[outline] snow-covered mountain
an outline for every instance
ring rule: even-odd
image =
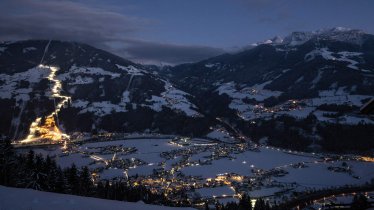
[[[263,41],[251,44],[250,46],[253,47],[263,44],[281,44],[283,42],[283,38],[282,38],[279,36],[275,36],[274,38],[265,40]]]
[[[292,46],[302,44],[312,39],[319,40],[324,40],[344,42],[354,44],[360,45],[364,43],[366,41],[367,35],[364,31],[355,29],[352,29],[340,27],[335,28],[318,30],[313,32],[294,32],[290,35],[284,38],[283,44]]]
[[[374,35],[365,34],[361,31],[341,28],[328,29],[315,32],[296,32],[285,38],[283,42],[276,43],[271,40],[256,47],[236,54],[227,54],[212,58],[198,63],[181,65],[167,70],[177,82],[189,91],[196,92],[200,90],[207,90],[220,95],[225,94],[236,99],[248,99],[263,103],[267,106],[278,105],[293,99],[309,99],[320,98],[320,102],[314,101],[314,106],[323,103],[329,103],[329,101],[321,98],[342,96],[346,97],[339,102],[331,98],[331,103],[345,103],[351,100],[350,105],[362,106],[361,100],[368,99],[373,95],[374,85],[374,64],[373,59],[374,45]],[[356,97],[350,99],[351,95]],[[273,40],[281,40],[277,38]]]
[[[288,116],[300,120],[308,119],[312,116],[322,123],[337,123],[345,125],[358,125],[359,123],[374,124],[374,117],[359,115],[359,108],[374,96],[374,35],[368,34],[361,31],[341,28],[335,28],[312,32],[295,32],[281,40],[281,38],[277,38],[263,42],[252,48],[235,54],[226,54],[192,64],[184,64],[163,71],[165,75],[169,75],[172,80],[199,99],[199,105],[205,112],[218,117],[223,117],[242,128],[249,133],[247,127],[261,120],[270,120],[284,116]],[[299,134],[315,136],[312,131],[307,134],[302,129]]]
[[[57,113],[60,126],[69,132],[99,130],[129,132],[146,130],[165,133],[191,133],[195,132],[194,126],[205,127],[199,124],[203,116],[195,105],[190,100],[194,97],[179,89],[168,81],[148,71],[147,68],[106,52],[84,44],[56,41],[21,41],[23,42],[4,43],[0,44],[0,78],[1,134],[8,135],[15,139],[22,139],[28,134],[30,125],[38,119],[42,120]]]
[[[290,47],[303,44],[310,40],[323,40],[336,41],[350,43],[360,45],[364,43],[368,37],[366,33],[362,30],[346,28],[342,27],[336,27],[334,28],[322,29],[314,31],[297,31],[290,34],[283,38],[279,36],[275,36],[274,38],[252,44],[251,46],[257,46],[263,44],[280,45],[284,45]]]
[[[35,125],[57,123],[59,128],[69,133],[76,131],[87,132],[99,131],[120,132],[154,132],[195,136],[219,136],[214,133],[220,131],[231,138],[245,135],[255,140],[269,141],[276,146],[291,146],[296,149],[303,149],[309,146],[323,145],[319,140],[333,140],[328,149],[334,148],[336,143],[347,137],[345,145],[350,145],[348,135],[337,137],[328,132],[333,130],[328,125],[344,125],[349,134],[361,135],[364,143],[345,148],[352,149],[371,148],[367,146],[368,136],[373,136],[374,116],[363,115],[358,112],[362,105],[374,97],[374,36],[361,31],[341,28],[334,28],[312,32],[295,32],[283,39],[278,37],[259,43],[251,48],[234,54],[225,54],[199,62],[163,68],[156,72],[154,67],[140,65],[84,44],[56,41],[26,41],[0,44],[0,123],[0,133],[18,139],[37,135],[40,130],[35,129]]]

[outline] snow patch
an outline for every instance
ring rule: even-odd
[[[16,73],[12,75],[4,74],[0,74],[0,80],[4,82],[0,85],[0,98],[6,98],[11,99],[9,98],[15,97],[19,94],[26,94],[25,89],[17,89],[19,82],[20,81],[25,80],[23,81],[28,81],[30,83],[36,83],[40,82],[43,78],[47,77],[51,70],[47,67],[42,67],[38,66],[30,69],[24,72],[18,73]],[[32,90],[28,89],[27,94]]]
[[[155,111],[159,112],[162,111],[162,106],[165,106],[170,108],[174,110],[180,111],[188,116],[195,117],[202,117],[202,115],[198,112],[193,109],[197,109],[197,107],[193,104],[185,97],[189,95],[189,94],[185,92],[175,88],[172,84],[167,81],[164,81],[165,87],[164,85],[165,91],[161,93],[161,97],[152,95],[152,98],[147,100],[147,101],[153,103],[150,105],[146,105]]]
[[[122,99],[121,99],[123,103],[129,103],[130,101],[130,97],[129,99],[130,92],[128,91],[124,91],[122,95]]]
[[[318,70],[318,72],[317,76],[313,79],[311,83],[313,85],[309,88],[311,89],[315,88],[315,86],[322,78],[323,70],[322,72],[323,68],[322,68]]]
[[[126,67],[122,66],[118,64],[116,64],[117,68],[118,68],[125,71],[129,74],[138,76],[145,75],[141,72],[145,72],[144,71],[137,68],[131,65]]]
[[[209,64],[205,64],[206,69],[207,68],[211,68],[216,67],[220,65],[220,63],[213,63],[215,64],[211,63],[207,63]]]
[[[242,100],[247,99],[254,99],[258,102],[261,102],[268,98],[273,97],[278,97],[283,93],[279,91],[273,91],[263,88],[272,82],[272,80],[266,82],[259,84],[254,85],[250,87],[245,87],[239,90],[235,87],[238,86],[233,82],[226,83],[219,86],[216,90],[219,95],[226,94],[232,99],[231,103],[229,104],[229,108],[238,111],[238,116],[245,120],[253,119],[258,117],[257,109],[261,107],[257,105],[248,104]]]
[[[6,47],[0,47],[0,51],[1,53],[6,52],[4,51],[8,48]]]
[[[236,89],[236,84],[233,82],[226,83],[218,87],[217,90],[219,95],[226,94],[232,98],[235,99],[243,99],[247,98],[254,99],[257,101],[263,101],[268,98],[272,97],[276,97],[280,96],[282,92],[278,91],[273,91],[266,89],[263,87],[271,83],[272,82],[271,80],[266,82],[259,84],[254,85],[250,87],[246,87],[239,90]]]
[[[123,105],[121,107],[121,104],[117,105],[118,104],[113,104],[109,101],[102,101],[98,102],[94,102],[90,103],[83,109],[78,113],[84,113],[89,112],[93,113],[98,116],[104,116],[110,114],[114,112],[125,112],[127,111]],[[73,103],[73,106],[76,106],[75,103]],[[83,104],[81,101],[81,105]]]
[[[85,76],[83,77],[79,75],[76,77],[71,78],[73,79],[73,81],[68,83],[70,85],[78,85],[89,84],[94,82],[94,79],[90,77],[85,77]]]
[[[303,79],[304,81],[304,76],[302,76],[296,80],[295,83],[298,83],[302,81]]]
[[[80,74],[106,76],[110,76],[112,80],[113,79],[121,76],[119,75],[121,74],[110,72],[98,67],[78,67],[74,65],[75,66],[72,66],[68,72],[68,73],[61,74],[57,76],[60,80],[64,81],[68,79],[73,80],[74,80],[75,76],[71,76],[74,74]]]
[[[344,62],[348,63],[347,67],[352,69],[355,70],[360,70],[357,66],[359,63],[358,61],[351,59],[354,58],[362,59],[361,57],[363,53],[357,52],[352,52],[344,51],[336,53],[332,52],[327,48],[318,48],[310,52],[305,55],[304,60],[307,62],[311,61],[317,57],[318,56],[322,56],[324,59],[329,60]],[[372,72],[369,70],[362,70],[360,71],[368,72]],[[336,57],[332,54],[335,54],[339,57]]]
[[[24,53],[28,53],[28,52],[37,50],[37,48],[33,47],[28,47],[26,48],[25,48],[21,51]]]
[[[227,131],[226,129],[222,128],[219,128],[215,129],[206,135],[206,137],[213,139],[220,140],[220,141],[232,143],[235,142],[235,138],[230,135]]]

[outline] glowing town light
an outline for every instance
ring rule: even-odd
[[[373,157],[363,156],[361,157],[360,158],[361,161],[370,162],[374,162],[374,158]]]
[[[251,203],[254,208],[256,201],[256,199],[251,199]]]
[[[67,141],[65,139],[64,144],[62,148],[64,150],[68,149],[67,148]]]
[[[127,181],[128,179],[128,173],[127,168],[124,172],[124,174],[126,178]]]
[[[115,152],[112,158],[112,160],[113,162],[116,158],[116,154]]]

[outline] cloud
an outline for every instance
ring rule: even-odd
[[[150,42],[136,39],[136,34],[155,23],[153,20],[131,16],[116,12],[111,10],[99,8],[87,4],[70,1],[63,1],[51,0],[47,1],[37,0],[2,0],[0,3],[0,40],[47,39],[57,39],[61,40],[83,42],[115,53],[126,58],[141,61],[151,61],[156,63],[163,62],[175,64],[178,63],[195,61],[216,55],[223,51],[219,49],[200,46],[185,46]]]
[[[206,46],[186,45],[181,45],[162,43],[151,42],[140,40],[128,39],[123,42],[126,43],[126,47],[122,48],[124,51],[120,49],[115,51],[119,54],[126,54],[131,59],[143,63],[147,63],[160,64],[160,62],[169,64],[173,64],[186,63],[191,62],[198,61],[225,53],[224,49],[210,47]]]
[[[10,1],[4,0],[0,5],[0,38],[5,39],[46,38],[80,41],[84,41],[92,43],[112,40],[122,35],[125,35],[140,29],[139,26],[143,25],[146,21],[138,18],[128,17],[118,13],[103,10],[74,2],[64,1],[14,0]]]

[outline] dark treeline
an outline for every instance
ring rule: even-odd
[[[370,124],[364,124],[358,123],[360,124],[354,125],[330,124],[318,126],[317,128],[320,135],[323,139],[321,142],[322,147],[329,151],[337,152],[352,151],[362,151],[369,150],[374,148],[374,125]]]
[[[250,196],[249,198],[245,193],[239,201],[239,203],[231,202],[226,203],[225,205],[219,204],[219,203],[215,205],[215,209],[218,210],[277,210],[277,208],[276,206],[270,207],[269,203],[260,198],[261,199],[256,200],[256,201],[253,207],[252,205]],[[210,206],[206,205],[205,209],[207,210],[210,208],[208,207]]]
[[[142,200],[146,203],[154,203],[166,205],[174,205],[167,201],[166,197],[162,194],[156,194],[142,186],[132,186],[125,182],[118,181],[114,182],[105,181],[94,184],[90,173],[88,167],[78,168],[75,165],[62,169],[58,166],[55,161],[48,156],[45,158],[40,155],[35,155],[33,151],[30,151],[26,154],[16,154],[9,140],[0,140],[0,185],[12,187],[27,188],[43,191],[68,194],[100,198],[114,200],[136,202]]]
[[[337,112],[340,114],[353,112],[359,110],[359,107],[347,105],[329,104],[322,104],[317,107],[318,110],[326,111]]]
[[[314,141],[319,147],[321,151],[340,153],[355,152],[359,152],[364,153],[374,147],[374,125],[362,123],[354,124],[343,124],[338,122],[334,123],[321,122],[312,114],[303,119],[298,119],[288,116],[282,116],[266,120],[260,120],[253,124],[238,124],[238,128],[243,131],[243,133],[250,137],[255,141],[257,141],[264,137],[268,138],[267,144],[271,146],[286,148],[294,150],[307,151]]]
[[[254,124],[245,124],[239,125],[241,130],[255,141],[257,141],[264,137],[268,138],[267,144],[271,146],[286,148],[294,150],[306,150],[313,141],[312,140],[313,128],[317,120],[314,115],[311,115],[306,118],[299,120],[289,116],[282,116],[274,118],[267,120],[262,120],[258,121]]]

